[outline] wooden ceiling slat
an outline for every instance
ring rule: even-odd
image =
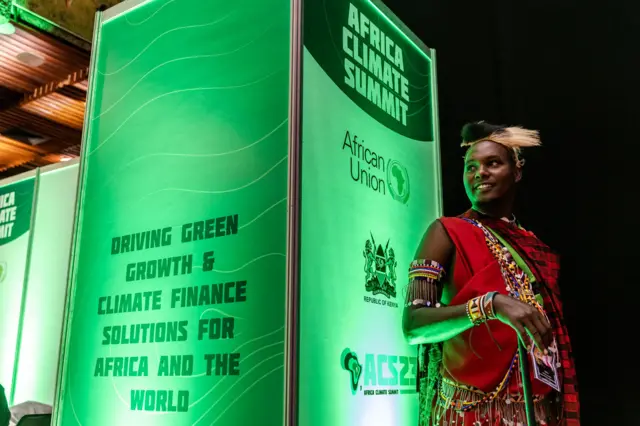
[[[47,34],[30,29],[24,26],[17,26],[15,34],[24,45],[34,49],[49,52],[55,57],[59,57],[63,56],[69,58],[69,62],[74,66],[79,64],[89,57],[89,53],[73,46],[62,42]]]
[[[64,97],[77,101],[84,102],[86,98],[86,92],[73,86],[77,81],[85,78],[88,74],[88,68],[84,68],[76,71],[68,75],[64,80],[56,82],[51,82],[43,86],[39,87],[29,94],[24,96],[22,103],[23,104],[31,102],[43,97],[48,96],[54,93],[58,93]]]
[[[84,116],[84,108],[75,106],[68,101],[64,101],[53,99],[47,97],[23,106],[21,108],[27,111],[37,114],[38,110],[42,109],[50,113],[64,115],[71,117]],[[82,122],[78,128],[81,130]],[[53,121],[57,121],[54,118]]]
[[[0,68],[0,85],[9,89],[16,92],[23,93],[28,89],[31,85],[26,86],[24,81],[16,78],[5,76],[7,75],[2,75],[2,71]]]
[[[3,136],[0,136],[0,157],[3,159],[0,162],[0,171],[2,171],[28,163],[34,162],[37,165],[45,165],[51,163],[45,159],[46,153],[42,148],[33,147]]]
[[[86,93],[88,90],[88,80],[84,80],[84,81],[74,84],[74,88],[75,87],[82,90]]]
[[[13,108],[15,109],[5,110],[0,112],[0,133],[14,127],[21,127],[28,131],[49,137],[53,137],[67,142],[71,145],[80,143],[81,139],[81,131],[61,125],[50,120],[30,113],[21,109]]]
[[[43,84],[52,80],[59,80],[64,78],[71,73],[74,68],[68,66],[62,67],[61,65],[53,63],[48,55],[40,55],[44,60],[43,64],[38,67],[32,67],[25,64],[17,59],[17,55],[23,52],[21,50],[13,48],[8,48],[1,52],[0,53],[0,57],[3,57],[7,67],[15,72],[31,78]],[[80,69],[83,66],[79,66],[75,69]]]
[[[0,35],[0,93],[6,101],[0,104],[0,177],[8,176],[43,165],[59,161],[62,155],[77,156],[80,150],[87,86],[86,74],[81,74],[89,66],[89,53],[58,40],[48,34],[18,24],[14,35]],[[12,139],[8,135],[12,134],[19,138],[18,134],[13,132],[19,129],[46,138],[44,142],[34,145]],[[18,60],[17,56],[25,51],[42,57],[44,61],[39,67],[32,67]]]
[[[80,50],[72,46],[59,42],[52,37],[43,33],[39,33],[21,26],[17,26],[15,34],[11,35],[0,36],[0,63],[3,69],[2,74],[25,80],[30,84],[22,85],[21,89],[26,92],[33,91],[37,87],[52,81],[60,81],[64,79],[70,74],[78,70],[88,67],[89,63],[89,53]],[[17,59],[17,55],[23,52],[29,52],[40,56],[45,60],[40,67],[30,67]]]
[[[68,56],[54,56],[50,51],[34,49],[20,42],[12,41],[13,42],[2,44],[2,50],[4,51],[8,58],[15,60],[17,63],[22,64],[17,57],[21,53],[26,52],[41,56],[44,60],[42,65],[38,67],[33,67],[33,69],[42,70],[49,70],[50,72],[54,72],[59,69],[68,69],[81,68],[88,65],[87,61],[81,60],[80,61],[68,60]]]
[[[80,130],[82,129],[83,123],[83,109],[76,110],[71,106],[59,102],[53,101],[46,97],[22,106],[21,109],[22,109],[36,115],[47,118],[58,123]]]
[[[0,52],[0,66],[3,70],[3,75],[6,75],[8,77],[19,78],[20,80],[24,80],[31,85],[36,84],[41,81],[46,81],[46,80],[30,73],[30,69],[29,69],[24,65],[20,63],[14,64],[13,60],[7,58],[6,55]]]
[[[39,167],[45,166],[52,163],[52,162],[43,157],[27,157],[12,161],[3,167],[0,167],[0,172],[4,172],[13,169],[18,168],[22,169],[15,171],[18,173],[29,170]],[[28,163],[29,167],[23,167],[27,165]]]
[[[41,148],[28,145],[23,143],[4,136],[0,136],[0,148],[15,152],[19,152],[21,151],[38,154],[44,154],[45,152]]]
[[[84,104],[86,100],[86,91],[76,87],[75,85],[69,85],[71,86],[66,86],[57,90],[57,92],[67,98],[79,101],[83,104],[84,109]]]
[[[73,52],[77,57],[88,56],[89,53],[49,35],[21,25],[16,30],[16,32],[21,34],[24,38],[41,47],[47,50],[50,50],[57,53],[62,53]]]

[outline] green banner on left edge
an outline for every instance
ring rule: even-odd
[[[35,183],[35,178],[31,177],[19,182],[0,187],[0,336],[1,340],[0,349],[0,382],[9,394],[11,388],[15,359],[21,301],[23,291],[25,271],[26,267]]]
[[[0,247],[8,244],[18,239],[29,231],[31,219],[35,178],[28,178],[28,179],[12,184],[0,188]]]

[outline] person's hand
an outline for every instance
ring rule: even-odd
[[[527,334],[538,347],[545,355],[552,342],[553,336],[551,326],[545,316],[543,315],[534,307],[509,296],[498,294],[494,297],[493,304],[494,310],[497,319],[510,326],[515,329],[523,343],[528,347]]]

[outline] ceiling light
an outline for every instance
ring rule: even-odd
[[[0,15],[0,34],[6,35],[10,35],[15,33],[15,26],[11,23],[7,17],[3,16]]]
[[[44,63],[44,58],[38,55],[28,52],[21,52],[16,56],[19,61],[29,66],[34,67],[38,67]]]

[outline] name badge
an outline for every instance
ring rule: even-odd
[[[546,355],[534,345],[533,346],[530,352],[534,370],[534,377],[541,382],[546,384],[560,393],[560,385],[558,375],[558,369],[557,364],[558,356],[556,343],[554,341],[547,355]]]

